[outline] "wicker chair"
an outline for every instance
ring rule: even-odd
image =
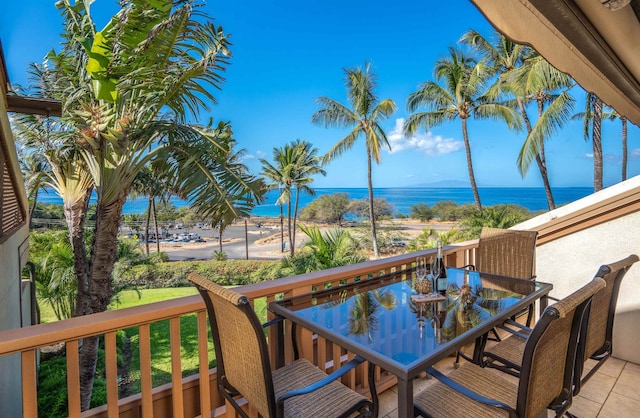
[[[578,394],[581,388],[612,354],[612,337],[614,320],[619,290],[623,278],[631,266],[639,260],[638,255],[630,255],[624,259],[600,267],[595,277],[604,279],[607,284],[606,288],[598,292],[593,298],[588,321],[585,322],[586,330],[581,334],[582,338],[578,348],[579,352],[578,358],[585,360],[576,363],[576,369],[574,387],[574,394]],[[484,353],[487,360],[487,365],[517,376],[520,371],[525,342],[530,330],[524,326],[520,328],[514,336],[510,337],[495,345]],[[584,363],[589,359],[595,360],[596,364],[589,372],[583,375]]]
[[[321,416],[325,417],[374,416],[374,406],[370,400],[336,381],[341,376],[361,363],[362,359],[356,358],[331,374],[327,375],[305,359],[298,359],[285,366],[273,371],[269,360],[265,334],[251,305],[248,298],[230,289],[226,289],[196,274],[190,274],[188,279],[195,284],[204,299],[209,316],[217,363],[218,390],[243,418],[248,416],[237,401],[241,396],[264,417],[304,417]]]
[[[484,227],[481,232],[478,247],[476,251],[476,265],[471,264],[464,267],[476,270],[481,272],[529,280],[535,279],[535,249],[538,231],[514,230]],[[526,325],[530,326],[535,306],[531,305],[526,309],[527,316]],[[460,356],[471,362],[469,357],[458,351],[454,367],[459,367]],[[495,328],[492,332],[496,341],[500,340]]]
[[[414,407],[416,415],[435,418],[444,417],[536,417],[545,412],[547,408],[554,410],[557,416],[563,415],[570,406],[572,399],[572,381],[577,351],[577,344],[580,328],[592,297],[596,292],[605,287],[604,279],[596,278],[581,289],[559,302],[547,308],[533,329],[526,343],[519,382],[515,383],[473,363],[467,363],[445,376],[432,367],[426,371],[439,380],[414,398]]]

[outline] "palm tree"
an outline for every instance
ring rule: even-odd
[[[48,96],[62,100],[62,128],[51,138],[74,150],[64,159],[48,159],[59,167],[51,167],[63,194],[72,243],[84,239],[84,218],[91,189],[95,189],[97,195],[96,220],[89,256],[74,244],[74,261],[78,286],[77,316],[106,310],[113,293],[112,273],[117,251],[117,235],[123,206],[135,176],[148,162],[160,161],[162,172],[191,203],[194,210],[204,215],[223,212],[238,214],[251,208],[262,194],[260,181],[247,173],[246,167],[231,159],[235,143],[228,123],[204,126],[187,124],[186,120],[215,99],[210,92],[220,87],[221,75],[229,55],[227,38],[222,29],[212,24],[208,15],[197,10],[195,0],[145,2],[140,0],[123,3],[120,10],[100,32],[96,30],[89,8],[90,2],[75,4],[59,2],[65,26],[62,51],[49,53],[48,61],[53,66],[42,70]],[[97,356],[98,338],[84,338],[80,354],[81,405],[83,410],[89,408]]]
[[[594,177],[594,192],[600,191],[603,187],[603,165],[602,142],[603,101],[596,95],[592,93],[587,93],[584,112],[576,113],[572,119],[583,120],[583,132],[585,140],[589,141],[590,133],[590,124],[591,126],[591,136],[593,149]]]
[[[394,101],[390,99],[379,100],[375,92],[377,85],[376,76],[367,62],[363,68],[345,69],[345,85],[351,109],[336,100],[326,97],[319,97],[317,101],[321,108],[312,117],[312,123],[326,127],[352,128],[351,132],[335,144],[325,155],[322,164],[326,164],[346,151],[352,148],[355,142],[360,136],[364,134],[367,159],[367,173],[369,209],[372,241],[374,256],[379,257],[374,209],[374,204],[372,178],[372,158],[378,165],[381,160],[381,151],[383,146],[391,148],[386,135],[379,123],[393,114],[397,107]]]
[[[460,41],[477,49],[500,76],[492,88],[491,95],[496,97],[504,93],[515,96],[515,102],[525,123],[528,134],[518,158],[518,166],[523,177],[527,173],[532,159],[536,161],[544,186],[549,209],[556,209],[549,180],[544,147],[545,141],[568,120],[573,109],[573,99],[566,91],[574,84],[569,76],[557,70],[535,51],[525,46],[514,43],[496,31],[496,42],[492,44],[476,31],[471,30],[463,35]],[[532,101],[537,102],[538,118],[533,128],[525,105]],[[552,93],[559,89],[565,89],[559,94]]]
[[[159,173],[151,165],[147,165],[140,171],[133,180],[130,197],[134,198],[138,196],[147,196],[147,207],[145,227],[145,244],[146,254],[149,255],[149,231],[151,218],[153,218],[156,241],[156,251],[160,252],[159,228],[157,219],[156,202],[157,197],[165,201],[168,199],[169,187]]]
[[[314,196],[316,191],[308,185],[313,182],[312,176],[318,174],[326,175],[326,171],[321,168],[322,157],[318,157],[318,148],[312,148],[312,144],[306,141],[296,140],[290,144],[295,150],[294,172],[293,185],[295,189],[295,199],[293,215],[293,231],[290,231],[290,238],[291,242],[290,251],[290,255],[294,255],[298,207],[299,207],[299,198],[301,193],[305,193]]]
[[[611,120],[620,119],[622,127],[621,131],[622,147],[622,159],[621,164],[622,176],[621,178],[624,182],[627,178],[628,150],[627,141],[628,130],[627,121],[628,121],[627,117],[621,115],[616,112],[613,108],[610,112],[603,114],[603,118]]]
[[[484,89],[492,73],[492,69],[483,61],[478,62],[455,48],[449,48],[450,55],[441,59],[436,62],[434,71],[437,81],[444,81],[444,86],[432,81],[425,81],[416,92],[411,93],[407,101],[408,112],[414,112],[406,120],[403,128],[405,135],[409,136],[417,131],[419,127],[423,126],[427,129],[458,118],[461,120],[463,138],[465,146],[468,173],[477,210],[481,213],[482,207],[473,169],[467,123],[469,117],[482,118],[500,119],[507,123],[509,128],[520,129],[522,122],[517,112],[509,106],[498,103],[490,103],[485,95]],[[427,107],[426,111],[416,112],[420,107]]]
[[[266,186],[272,190],[282,190],[277,202],[281,206],[286,202],[288,207],[287,212],[290,255],[295,253],[295,236],[300,192],[315,195],[315,191],[308,185],[313,182],[312,176],[316,174],[327,174],[321,167],[321,157],[316,156],[319,150],[306,141],[298,139],[282,147],[274,147],[273,152],[274,165],[264,159],[260,160],[262,164],[262,173],[271,183]],[[293,206],[291,201],[293,193],[295,194]]]
[[[281,216],[281,229],[282,227],[282,204],[287,204],[289,244],[291,248],[291,198],[294,173],[293,174],[295,154],[291,146],[287,145],[283,147],[274,147],[272,152],[273,158],[273,164],[265,159],[261,159],[262,169],[261,174],[268,180],[267,187],[270,190],[278,189],[280,193],[276,202],[280,206]],[[281,247],[284,251],[284,238],[281,233]]]
[[[25,187],[28,199],[30,203],[29,214],[29,224],[31,225],[34,213],[38,202],[39,192],[46,184],[47,176],[50,171],[49,165],[44,157],[37,153],[27,153],[19,152],[19,161],[24,179]]]

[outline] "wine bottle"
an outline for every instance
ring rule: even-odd
[[[437,251],[436,262],[439,269],[439,276],[437,280],[437,291],[443,295],[446,293],[448,281],[446,268],[443,257],[442,252],[442,241],[438,240],[437,243]]]

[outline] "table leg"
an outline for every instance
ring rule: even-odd
[[[413,380],[403,380],[398,377],[398,418],[410,418],[414,416],[413,411]]]

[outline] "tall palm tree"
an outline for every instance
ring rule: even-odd
[[[612,108],[611,112],[603,113],[603,118],[610,120],[614,120],[619,119],[621,123],[621,146],[622,150],[621,169],[621,178],[624,182],[627,178],[628,150],[627,140],[628,130],[628,120],[626,117],[619,114],[614,110]]]
[[[209,16],[199,10],[195,0],[159,1],[130,0],[121,4],[121,8],[100,32],[96,28],[90,12],[90,2],[71,4],[67,1],[58,2],[65,25],[61,52],[51,52],[47,58],[51,66],[43,71],[47,95],[62,101],[64,127],[56,137],[75,151],[67,159],[55,161],[58,168],[52,167],[59,185],[79,187],[63,197],[72,241],[84,238],[84,223],[89,195],[94,188],[97,195],[96,222],[88,256],[74,246],[78,295],[76,315],[105,311],[113,293],[112,273],[117,251],[117,235],[123,206],[137,172],[152,160],[161,162],[163,172],[189,200],[196,211],[204,215],[222,212],[238,214],[252,207],[262,194],[260,181],[247,173],[246,167],[231,159],[235,143],[228,123],[201,126],[185,123],[210,102],[216,103],[211,91],[220,87],[223,80],[221,76],[229,56],[227,37],[221,28],[212,24]],[[98,338],[85,338],[80,351],[81,406],[83,410],[89,407],[97,358]]]
[[[566,91],[573,86],[572,78],[557,70],[535,51],[523,45],[516,44],[496,31],[496,41],[491,43],[476,31],[472,30],[464,34],[460,41],[477,49],[498,74],[498,78],[492,89],[491,95],[497,97],[501,94],[513,95],[517,106],[525,123],[527,137],[518,158],[518,165],[522,176],[526,175],[533,157],[536,161],[544,186],[549,209],[556,209],[549,180],[544,146],[546,140],[568,120],[573,109],[573,99]],[[533,127],[525,106],[532,101],[537,104],[538,117]],[[559,94],[553,93],[560,89],[565,89]]]
[[[525,103],[532,102],[536,104],[538,112],[536,124],[532,128],[528,118],[526,119],[528,134],[519,154],[518,159],[518,166],[523,177],[527,172],[534,158],[543,179],[549,210],[556,209],[549,181],[545,151],[545,142],[564,126],[571,117],[575,102],[569,91],[575,84],[570,76],[559,71],[535,51],[531,51],[523,66],[513,71],[506,76],[510,78],[509,83],[513,86],[513,90],[520,93],[523,97]]]
[[[385,133],[380,125],[381,121],[389,117],[396,111],[397,107],[394,101],[390,99],[379,100],[375,92],[377,85],[376,77],[369,63],[365,63],[364,68],[345,69],[345,85],[350,108],[335,100],[327,97],[318,97],[317,102],[321,108],[312,116],[312,123],[326,127],[336,127],[353,129],[347,135],[336,143],[324,156],[323,165],[328,163],[351,148],[359,137],[364,135],[367,158],[367,170],[369,215],[374,256],[379,258],[375,217],[372,178],[372,160],[379,164],[381,160],[382,146],[391,147]]]
[[[427,81],[420,85],[416,92],[411,93],[407,101],[408,112],[414,112],[406,120],[403,128],[406,136],[413,134],[423,125],[427,130],[444,122],[460,118],[465,149],[469,177],[477,210],[481,213],[482,207],[475,179],[471,155],[471,151],[468,133],[467,121],[470,117],[481,118],[502,119],[510,128],[520,129],[522,122],[518,113],[512,108],[503,104],[490,102],[485,95],[485,89],[493,70],[483,61],[477,61],[461,51],[451,47],[449,51],[450,55],[438,60],[435,65],[434,71],[437,81],[443,81],[443,86],[434,81]],[[427,107],[427,111],[416,111],[423,107]]]
[[[594,172],[594,192],[600,191],[603,187],[603,164],[602,141],[602,135],[603,103],[601,99],[596,95],[592,93],[587,93],[584,112],[576,113],[572,119],[583,120],[583,133],[584,137],[588,142],[590,135],[592,140]]]
[[[291,146],[287,145],[281,147],[274,147],[272,152],[273,160],[273,164],[265,159],[261,159],[262,169],[261,173],[267,181],[267,188],[270,190],[278,189],[280,193],[276,202],[280,207],[282,221],[282,206],[287,203],[287,213],[289,244],[291,248],[291,198],[293,185],[295,152]],[[281,244],[281,248],[284,249],[284,240]],[[281,235],[281,241],[284,236]]]
[[[149,255],[149,231],[151,218],[153,218],[154,226],[154,231],[156,238],[156,251],[160,253],[159,227],[157,218],[156,203],[156,197],[166,201],[170,192],[169,186],[159,173],[150,165],[146,165],[143,169],[139,171],[132,183],[130,198],[134,198],[140,196],[147,196],[147,208],[145,226],[145,244],[146,254]]]
[[[287,212],[289,243],[289,251],[292,256],[295,251],[295,238],[297,217],[300,193],[306,193],[314,196],[315,192],[309,185],[313,182],[312,176],[318,174],[327,174],[321,167],[322,158],[317,155],[318,149],[312,147],[311,143],[299,139],[287,144],[283,147],[274,147],[273,152],[274,165],[265,159],[260,160],[262,164],[262,173],[270,182],[267,187],[272,190],[279,189],[281,193],[277,201],[280,206],[287,202]]]
[[[29,212],[29,224],[31,225],[34,213],[38,202],[39,192],[45,185],[50,169],[46,159],[41,155],[37,153],[24,153],[19,150],[18,157],[25,184],[25,188],[30,205]]]
[[[306,141],[296,140],[290,144],[295,150],[295,165],[293,183],[295,191],[295,199],[293,215],[293,231],[290,235],[291,242],[290,255],[293,255],[296,243],[295,240],[299,199],[301,193],[305,193],[311,195],[315,195],[315,190],[309,186],[313,181],[313,176],[319,174],[326,175],[326,171],[321,167],[322,157],[318,157],[318,148],[312,148],[312,144]]]

